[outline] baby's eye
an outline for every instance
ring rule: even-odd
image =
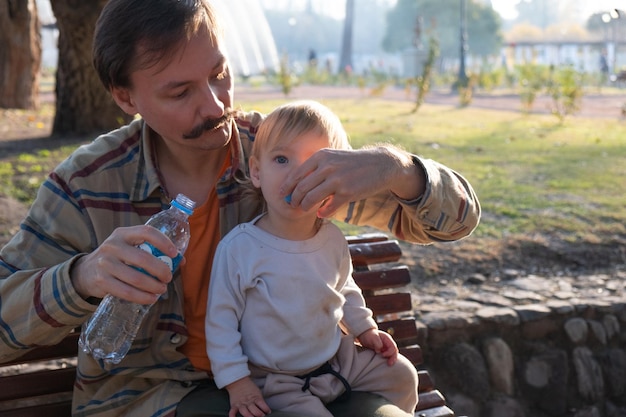
[[[279,163],[280,164],[284,164],[288,163],[288,158],[284,156],[279,156],[281,155],[274,157],[275,162]]]

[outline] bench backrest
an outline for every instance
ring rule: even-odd
[[[402,255],[401,249],[397,241],[388,239],[384,234],[370,234],[347,238],[354,267],[354,278],[363,291],[367,303],[374,313],[379,326],[393,335],[402,353],[418,368],[419,382],[419,401],[416,411],[416,417],[453,417],[454,413],[446,405],[443,395],[434,387],[434,383],[427,371],[420,368],[423,361],[421,350],[418,344],[418,333],[415,322],[411,316],[412,304],[410,292],[401,289],[411,283],[410,272],[406,266],[390,265],[399,261]],[[71,416],[71,399],[76,369],[75,364],[77,349],[78,329],[56,345],[37,348],[16,360],[0,365],[0,414],[4,417],[29,417],[33,416],[66,417]]]
[[[446,404],[445,397],[434,387],[434,382],[427,370],[421,369],[423,364],[422,352],[418,343],[419,337],[417,326],[412,314],[413,309],[411,295],[407,287],[411,282],[410,270],[405,266],[396,264],[402,258],[402,250],[397,240],[390,240],[385,234],[375,233],[347,238],[354,267],[354,279],[362,290],[367,304],[374,314],[379,327],[392,335],[399,347],[401,353],[407,357],[418,369],[419,383],[419,400],[416,410],[416,417],[454,417],[454,413]]]

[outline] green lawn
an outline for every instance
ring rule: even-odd
[[[432,158],[457,170],[472,183],[482,204],[484,218],[474,236],[498,238],[515,234],[548,234],[569,240],[592,239],[596,236],[626,234],[626,196],[626,125],[621,120],[570,118],[560,125],[556,117],[477,109],[424,105],[418,113],[411,113],[413,103],[368,98],[356,100],[326,100],[322,101],[339,115],[355,148],[370,143],[388,141],[427,158]],[[28,203],[45,173],[71,151],[71,146],[59,150],[22,155],[8,159],[0,155],[0,184],[3,190]],[[286,100],[238,102],[242,108],[268,111]]]

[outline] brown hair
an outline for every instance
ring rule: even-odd
[[[207,0],[110,0],[105,5],[97,21],[93,41],[93,64],[104,86],[108,90],[114,87],[131,87],[130,76],[135,69],[151,67],[174,53],[183,40],[188,39],[203,29],[210,33],[215,43],[221,38],[221,29],[214,9]]]

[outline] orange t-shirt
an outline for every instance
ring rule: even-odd
[[[206,202],[201,206],[195,209],[189,219],[191,234],[186,254],[186,262],[181,268],[181,276],[183,284],[185,321],[189,334],[188,341],[183,345],[179,349],[191,362],[196,369],[210,372],[211,367],[206,351],[205,322],[210,275],[215,251],[220,239],[219,228],[219,204],[216,191],[214,187]],[[227,156],[219,176],[221,177],[227,168],[230,158]]]

